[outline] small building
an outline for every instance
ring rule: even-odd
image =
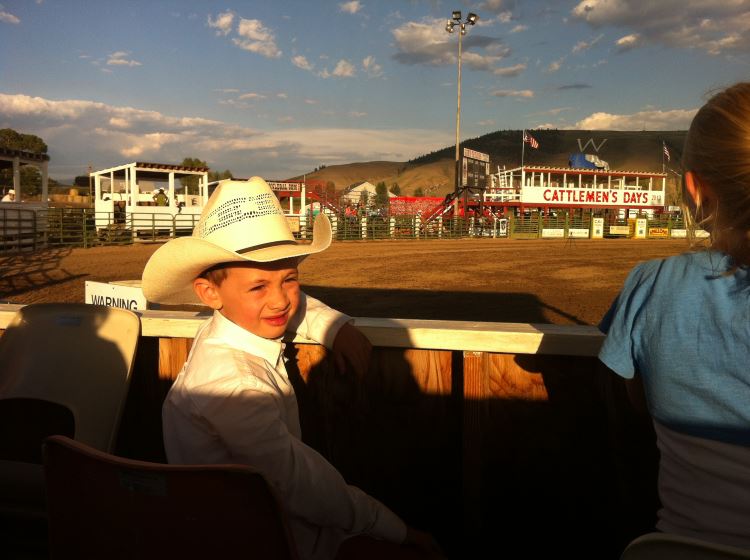
[[[373,205],[376,199],[377,193],[377,187],[366,181],[351,188],[342,195],[342,204],[349,205],[347,204],[356,205],[363,201],[363,194],[367,193],[368,206]],[[395,196],[395,195],[389,191],[388,192],[389,199]]]
[[[15,198],[15,203],[28,202],[37,202],[28,200],[28,194],[23,192],[20,177],[20,171],[22,167],[30,165],[39,168],[42,179],[42,190],[39,202],[46,206],[48,194],[48,166],[49,156],[45,154],[9,149],[0,147],[0,169],[12,169],[12,186],[5,187],[0,194],[0,196],[4,195],[10,187],[14,190]]]
[[[121,225],[134,231],[162,229],[192,231],[210,194],[208,183],[208,168],[145,162],[134,162],[90,173],[94,181],[94,196],[97,228],[102,228]],[[158,196],[160,190],[164,194]]]

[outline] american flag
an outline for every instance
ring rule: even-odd
[[[668,149],[666,145],[667,144],[663,142],[663,150],[664,156],[665,156],[667,161],[671,161],[670,154]]]
[[[535,139],[529,134],[524,130],[523,135],[523,142],[527,143],[533,148],[537,149],[539,148],[539,144],[536,139]]]

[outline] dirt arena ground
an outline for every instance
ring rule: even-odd
[[[465,239],[461,240],[349,242],[336,242],[326,252],[309,257],[300,267],[303,286],[308,293],[353,316],[569,324],[596,324],[613,300],[631,267],[639,261],[676,254],[688,249],[686,240],[542,240]],[[83,301],[85,280],[108,281],[138,279],[149,256],[158,248],[159,244],[138,244],[130,246],[81,249],[61,248],[0,257],[0,301],[18,303]]]

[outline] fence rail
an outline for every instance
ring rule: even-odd
[[[684,220],[672,217],[645,218],[640,222],[633,218],[609,220],[597,229],[601,234],[596,236],[595,217],[589,213],[576,213],[558,212],[550,215],[536,214],[498,218],[493,216],[448,218],[442,216],[425,222],[420,215],[331,216],[334,238],[340,240],[424,239],[479,237],[548,238],[629,237],[656,238],[683,237],[687,235]],[[179,236],[190,235],[199,218],[195,215],[152,213],[99,212],[86,208],[23,209],[15,207],[0,210],[0,251],[15,251],[43,246],[68,246],[85,247],[162,241]],[[308,240],[313,230],[309,225],[312,221],[302,216],[296,237]]]

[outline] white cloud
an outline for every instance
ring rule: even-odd
[[[530,90],[512,90],[502,89],[491,92],[491,95],[498,97],[505,97],[526,98],[526,99],[535,97],[534,91]]]
[[[638,34],[629,34],[618,39],[615,44],[618,52],[624,52],[636,48],[642,44],[641,36]]]
[[[601,34],[589,41],[580,41],[572,48],[572,53],[575,54],[585,51],[589,49],[598,43],[605,35]]]
[[[528,27],[527,25],[520,24],[513,27],[510,31],[510,33],[516,33],[525,31],[529,28]]]
[[[427,17],[417,22],[412,21],[404,23],[392,30],[397,51],[393,58],[402,64],[451,65],[456,64],[457,51],[455,34],[451,35],[445,32],[445,20]],[[463,39],[463,49],[462,60],[470,67],[477,70],[492,71],[499,62],[510,54],[510,49],[497,38],[485,36],[478,33],[469,32]],[[485,53],[480,52],[483,48]]]
[[[553,73],[558,71],[561,67],[565,59],[561,57],[561,59],[551,62],[548,66],[545,71],[549,73]]]
[[[126,118],[118,117],[111,117],[108,122],[112,126],[119,129],[125,129],[130,127],[130,122]]]
[[[238,25],[237,32],[240,38],[233,38],[232,41],[235,45],[245,50],[259,54],[268,58],[278,58],[282,55],[282,51],[277,47],[273,31],[263,25],[261,21],[256,19],[247,19],[241,18]]]
[[[521,63],[510,67],[498,68],[493,70],[493,75],[505,76],[507,77],[520,75],[527,67],[526,63]]]
[[[264,95],[252,92],[249,92],[238,96],[239,101],[240,100],[249,100],[264,99],[267,97]]]
[[[199,117],[170,116],[154,111],[81,100],[53,100],[20,94],[0,94],[0,119],[11,128],[42,136],[53,151],[53,167],[66,168],[79,165],[83,168],[90,161],[98,168],[107,167],[138,158],[169,163],[181,162],[186,154],[199,154],[215,169],[230,169],[238,176],[262,175],[266,177],[285,178],[307,171],[322,162],[330,164],[380,160],[404,161],[451,144],[452,137],[449,129],[421,129],[315,128],[274,129],[266,131]],[[67,141],[73,135],[77,142]]]
[[[106,64],[110,66],[126,66],[130,67],[141,66],[141,62],[131,59],[127,58],[130,53],[123,51],[116,51],[118,52],[111,53],[108,58]]]
[[[353,0],[345,2],[339,4],[339,10],[343,12],[351,14],[355,14],[361,10],[363,6],[359,0]]]
[[[292,57],[291,61],[293,65],[303,70],[312,71],[314,67],[307,59],[304,55],[299,55]]]
[[[236,88],[222,88],[220,89],[214,89],[215,92],[223,93],[227,94],[232,93],[239,93],[240,90]]]
[[[361,118],[367,116],[367,112],[351,111],[347,115],[353,118]]]
[[[362,65],[363,69],[368,76],[373,78],[382,76],[383,74],[382,66],[376,63],[374,56],[366,56],[362,61]]]
[[[342,77],[352,77],[356,74],[356,70],[353,64],[346,60],[343,59],[338,61],[332,73],[333,76]]]
[[[313,99],[307,98],[305,100],[304,98],[304,103],[310,105],[314,105],[318,103],[318,101]]]
[[[486,0],[479,5],[479,9],[486,10],[494,12],[499,12],[504,9],[504,0]]]
[[[234,15],[230,10],[219,14],[214,18],[207,16],[207,23],[208,27],[216,29],[216,36],[227,36],[231,31],[234,18]]]
[[[280,92],[276,94],[276,97],[280,99],[287,99],[288,97],[288,95],[287,94],[283,92]]]
[[[21,20],[13,14],[3,10],[1,5],[0,7],[0,22],[16,25],[20,24]]]
[[[478,121],[478,123],[477,124],[481,126],[492,126],[496,124],[496,123],[493,119],[490,119],[486,120]]]
[[[631,114],[614,114],[603,112],[597,112],[577,122],[572,128],[588,130],[687,130],[697,110],[693,109],[688,110],[676,109],[667,111],[655,110],[642,111]]]
[[[656,3],[652,0],[583,0],[572,9],[572,16],[588,23],[594,27],[613,27],[627,30],[629,35],[642,37],[642,42],[617,45],[622,51],[650,43],[688,49],[699,49],[713,55],[725,53],[750,51],[750,0],[660,0]]]

